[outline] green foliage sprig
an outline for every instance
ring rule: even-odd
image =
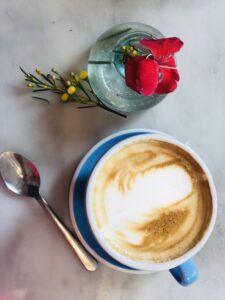
[[[53,68],[49,74],[44,74],[40,69],[36,69],[35,71],[37,75],[34,75],[30,73],[27,73],[24,69],[20,67],[20,71],[21,70],[25,76],[25,81],[27,81],[27,86],[32,89],[32,93],[43,92],[51,92],[60,95],[60,102],[63,103],[72,102],[76,104],[79,109],[87,108],[100,107],[103,109],[123,117],[127,117],[126,116],[108,107],[96,96],[91,87],[88,77],[87,71],[83,70],[78,73],[71,72],[69,77],[66,79]],[[49,100],[45,98],[37,96],[33,96],[32,98],[44,101],[49,103]]]

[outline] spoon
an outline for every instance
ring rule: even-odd
[[[51,218],[55,223],[62,233],[87,270],[90,271],[95,271],[97,268],[97,261],[93,258],[90,255],[76,239],[72,235],[61,221],[53,210],[43,197],[39,194],[40,182],[40,176],[38,171],[34,164],[19,154],[10,152],[5,152],[0,155],[0,172],[3,180],[7,188],[16,194],[23,196],[31,197],[36,199],[40,205],[44,208]]]

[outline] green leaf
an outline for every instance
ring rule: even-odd
[[[50,103],[49,100],[39,97],[32,96],[32,98],[44,101],[48,103],[49,104]]]
[[[92,108],[99,106],[96,104],[97,105],[92,105],[80,106],[76,107],[79,109]]]
[[[87,92],[92,92],[92,90],[90,84],[87,79],[85,80],[80,80],[80,82],[79,82]]]
[[[48,83],[52,85],[53,84],[51,80],[45,75],[41,73],[40,76],[42,76]]]
[[[25,70],[23,70],[21,66],[19,67],[22,72],[23,72],[25,76],[29,76],[28,73],[25,72]]]
[[[91,100],[90,96],[88,92],[89,91],[86,91],[82,84],[82,82],[79,82],[79,86],[80,88],[87,97],[90,102]]]
[[[57,91],[51,91],[56,94],[61,94],[61,95],[65,92]]]
[[[59,80],[61,80],[59,81],[63,84],[61,85],[64,85],[64,87],[68,88],[66,81],[57,71],[52,69],[52,72],[58,75],[60,77],[56,79]]]
[[[31,91],[34,92],[39,92],[44,91],[48,91],[48,89],[43,89],[45,88],[41,89],[36,89]]]
[[[29,76],[33,78],[38,82],[42,84],[43,84],[43,82],[35,76],[33,74],[29,73]]]
[[[99,40],[100,41],[104,41],[111,38],[116,37],[118,35],[120,35],[127,32],[131,30],[133,28],[128,28],[123,30],[122,30],[115,33],[111,35],[105,37]]]

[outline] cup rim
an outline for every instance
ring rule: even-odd
[[[166,135],[156,134],[152,135],[147,133],[136,136],[130,137],[116,144],[101,157],[95,166],[91,174],[87,185],[86,192],[85,202],[87,217],[90,227],[96,239],[105,251],[115,259],[120,262],[130,267],[143,270],[150,271],[158,271],[167,270],[175,267],[181,264],[189,259],[199,252],[203,247],[206,243],[210,236],[213,230],[215,224],[217,213],[217,196],[214,182],[211,174],[208,168],[204,162],[197,153],[188,146],[180,142],[174,138]],[[96,175],[103,165],[108,158],[121,149],[126,145],[132,144],[133,142],[140,140],[155,140],[164,141],[170,143],[179,147],[191,155],[194,160],[200,165],[207,177],[209,184],[211,194],[212,198],[212,211],[211,218],[208,225],[202,237],[195,246],[182,255],[174,259],[164,262],[157,263],[151,262],[134,261],[122,255],[109,246],[99,232],[96,225],[91,208],[92,199],[91,198],[92,189],[95,179]]]

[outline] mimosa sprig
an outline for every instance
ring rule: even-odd
[[[126,116],[106,106],[94,93],[91,87],[88,77],[87,71],[83,70],[78,73],[71,72],[69,77],[66,79],[53,68],[49,74],[44,74],[38,67],[35,71],[37,75],[35,75],[28,73],[20,67],[20,71],[21,70],[25,76],[25,81],[27,81],[27,86],[32,89],[32,93],[43,92],[51,92],[60,95],[60,102],[63,103],[72,102],[76,104],[79,109],[83,108],[87,108],[100,107],[103,109],[123,117],[127,117]],[[40,100],[45,101],[49,104],[49,100],[43,97],[33,96],[32,98]]]

